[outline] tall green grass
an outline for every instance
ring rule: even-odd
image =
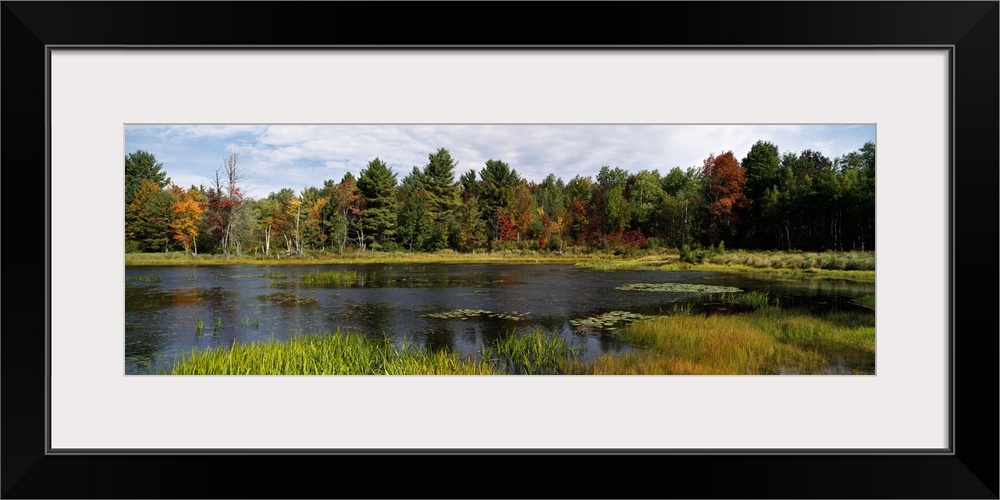
[[[566,372],[566,362],[580,355],[580,348],[570,346],[566,338],[557,334],[548,334],[538,330],[525,334],[510,334],[499,338],[492,347],[484,347],[481,351],[481,357],[487,360],[500,371],[512,374],[538,375],[547,374],[557,374]]]
[[[324,287],[347,286],[358,284],[362,284],[366,276],[354,270],[332,270],[330,271],[319,271],[307,274],[301,276],[301,283],[306,286],[319,287]]]
[[[724,293],[720,295],[719,300],[723,303],[739,306],[742,310],[756,310],[779,305],[778,298],[771,298],[767,292],[753,291],[748,292],[732,293]]]
[[[538,330],[504,335],[473,353],[464,355],[446,350],[432,351],[407,341],[398,346],[386,338],[376,339],[353,333],[302,334],[283,342],[269,339],[192,352],[181,357],[173,367],[161,373],[207,375],[235,374],[254,375],[280,375],[303,374],[323,375],[507,374],[530,375],[561,374],[724,374],[728,375],[848,373],[873,375],[875,367],[874,311],[834,311],[818,317],[802,312],[765,306],[752,312],[730,315],[701,315],[675,311],[673,315],[641,319],[617,331],[617,338],[635,347],[624,352],[583,359],[581,349],[561,334]]]
[[[355,333],[338,333],[319,335],[300,335],[283,342],[268,339],[247,343],[235,343],[231,346],[193,352],[182,356],[172,368],[163,373],[194,375],[354,375],[485,374],[496,373],[493,365],[446,351],[435,352],[417,348],[410,344],[398,347],[387,341],[373,340]]]
[[[532,375],[565,373],[567,362],[577,357],[580,351],[560,335],[535,330],[522,334],[511,333],[500,338],[494,345],[484,346],[477,352],[467,355],[446,351],[434,351],[417,346],[408,340],[397,346],[387,339],[374,339],[353,333],[337,333],[299,335],[283,342],[267,339],[246,343],[235,343],[231,346],[191,352],[182,356],[166,374],[222,375],[236,374],[251,375],[287,375],[298,374],[323,375],[346,374],[350,375],[485,374],[523,374]]]

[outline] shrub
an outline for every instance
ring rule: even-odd
[[[704,259],[704,253],[697,244],[695,249],[693,251],[689,245],[685,244],[680,248],[680,260],[687,263],[696,264],[702,263]]]

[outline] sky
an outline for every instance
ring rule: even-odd
[[[480,171],[488,159],[504,161],[526,179],[540,183],[550,173],[568,181],[577,175],[594,177],[603,165],[622,168],[632,173],[654,169],[665,175],[672,167],[700,167],[706,157],[731,151],[741,161],[756,141],[765,140],[775,144],[781,153],[812,149],[832,159],[861,148],[866,142],[875,141],[875,124],[852,125],[609,125],[605,124],[505,125],[125,125],[125,155],[141,149],[153,154],[173,183],[185,188],[195,185],[207,186],[229,152],[238,152],[238,167],[250,176],[245,182],[248,196],[259,199],[287,187],[298,192],[309,186],[322,186],[326,179],[340,181],[348,171],[356,176],[375,157],[387,163],[401,181],[415,166],[423,168],[432,152],[445,147],[456,161],[455,178],[471,169]]]

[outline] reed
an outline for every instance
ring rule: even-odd
[[[777,298],[772,299],[767,292],[753,291],[740,293],[724,293],[718,298],[723,303],[737,306],[743,310],[757,310],[769,307],[776,307],[780,304]]]
[[[587,363],[569,363],[570,373],[611,374],[657,373],[662,374],[721,374],[736,375],[771,374],[874,373],[874,315],[841,311],[817,317],[803,313],[772,308],[764,308],[750,313],[724,316],[679,315],[658,317],[637,321],[618,332],[619,338],[646,350],[611,356],[602,356]]]
[[[483,357],[498,367],[498,370],[512,374],[531,375],[560,374],[566,371],[566,362],[579,356],[581,350],[570,345],[566,338],[560,335],[547,333],[535,328],[532,332],[516,334],[511,333],[500,337],[491,348],[486,346],[483,351]]]
[[[166,374],[211,375],[359,375],[476,374],[496,374],[492,364],[482,362],[472,357],[464,357],[459,354],[445,351],[434,352],[405,343],[401,348],[384,339],[371,339],[359,334],[338,332],[333,333],[298,335],[284,342],[266,339],[248,343],[235,343],[231,346],[191,352],[183,355]]]
[[[365,275],[354,270],[333,270],[329,271],[319,271],[303,275],[300,278],[301,283],[306,286],[315,287],[325,287],[348,286],[363,283]]]

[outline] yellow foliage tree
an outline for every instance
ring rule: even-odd
[[[199,224],[205,211],[205,201],[200,191],[192,189],[187,191],[174,185],[171,190],[177,200],[173,205],[174,218],[170,225],[174,233],[174,239],[179,241],[184,245],[186,253],[190,253],[193,247],[193,253],[197,255],[197,245],[196,241],[199,231]]]

